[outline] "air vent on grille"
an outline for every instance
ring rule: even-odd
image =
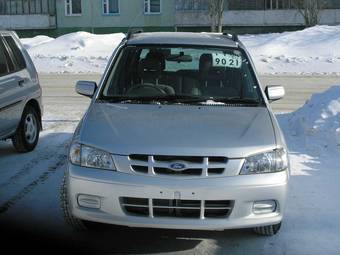
[[[131,166],[133,170],[140,173],[144,173],[147,174],[148,172],[148,168],[147,166],[133,165]]]
[[[138,154],[134,154],[129,156],[130,160],[134,160],[143,161],[147,162],[148,160],[148,156],[146,155]]]
[[[159,155],[151,156],[139,154],[131,154],[128,158],[131,170],[137,173],[153,175],[159,175],[180,176],[205,177],[210,176],[223,175],[227,166],[228,161],[228,157],[218,157],[214,156],[210,157],[192,156],[179,156]]]
[[[127,212],[132,215],[141,215],[148,216],[149,214],[149,212],[148,199],[141,198],[137,198],[125,197],[121,199],[121,203],[124,208],[126,211]]]
[[[190,163],[203,163],[204,158],[203,157],[193,156],[154,156],[154,160],[157,161],[163,162],[180,161],[184,161]]]
[[[171,169],[167,168],[156,167],[155,166],[154,171],[156,174],[165,175],[195,175],[199,176],[202,175],[202,169],[198,169],[192,168],[194,169],[188,169],[181,171],[175,171]]]
[[[234,202],[231,200],[201,200],[157,199],[134,198],[128,197],[123,197],[119,200],[121,201],[121,205],[126,214],[134,216],[163,217],[190,218],[196,218],[200,219],[207,218],[225,218],[229,216],[232,210]]]
[[[208,174],[210,175],[214,175],[214,174],[218,175],[219,174],[223,174],[224,170],[224,168],[209,168],[208,170]]]

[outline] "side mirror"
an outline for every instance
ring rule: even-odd
[[[277,85],[271,85],[266,87],[265,92],[266,95],[268,100],[271,101],[275,101],[281,99],[285,96],[285,90],[283,86]]]
[[[78,94],[92,98],[95,93],[97,86],[96,82],[88,81],[78,81],[76,84],[76,91]]]

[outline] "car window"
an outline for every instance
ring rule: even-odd
[[[243,50],[231,48],[192,47],[127,46],[122,50],[110,72],[109,76],[100,95],[101,98],[125,96],[144,96],[167,95],[192,96],[211,99],[232,98],[248,99],[262,101],[259,85],[256,79],[251,65],[246,55]]]
[[[14,71],[14,66],[11,60],[3,42],[0,37],[0,76],[3,76],[10,73]]]
[[[13,54],[14,60],[15,58],[16,66],[16,70],[21,70],[25,68],[26,68],[26,63],[23,55],[13,38],[14,37],[9,36],[5,36],[4,38],[6,42],[9,46]]]

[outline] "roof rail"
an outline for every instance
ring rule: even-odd
[[[233,34],[228,32],[223,32],[223,35],[226,36],[227,36],[234,41],[237,42],[239,41],[238,35],[237,34]]]
[[[140,33],[144,32],[143,31],[143,29],[139,28],[135,28],[137,29],[129,29],[129,30],[126,35],[126,40],[129,40],[132,36],[132,35]]]

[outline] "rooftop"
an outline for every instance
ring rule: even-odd
[[[155,32],[153,33],[137,33],[132,35],[128,42],[128,45],[154,44],[184,45],[200,45],[222,47],[237,47],[237,43],[227,36],[221,34],[205,33],[176,32]]]

